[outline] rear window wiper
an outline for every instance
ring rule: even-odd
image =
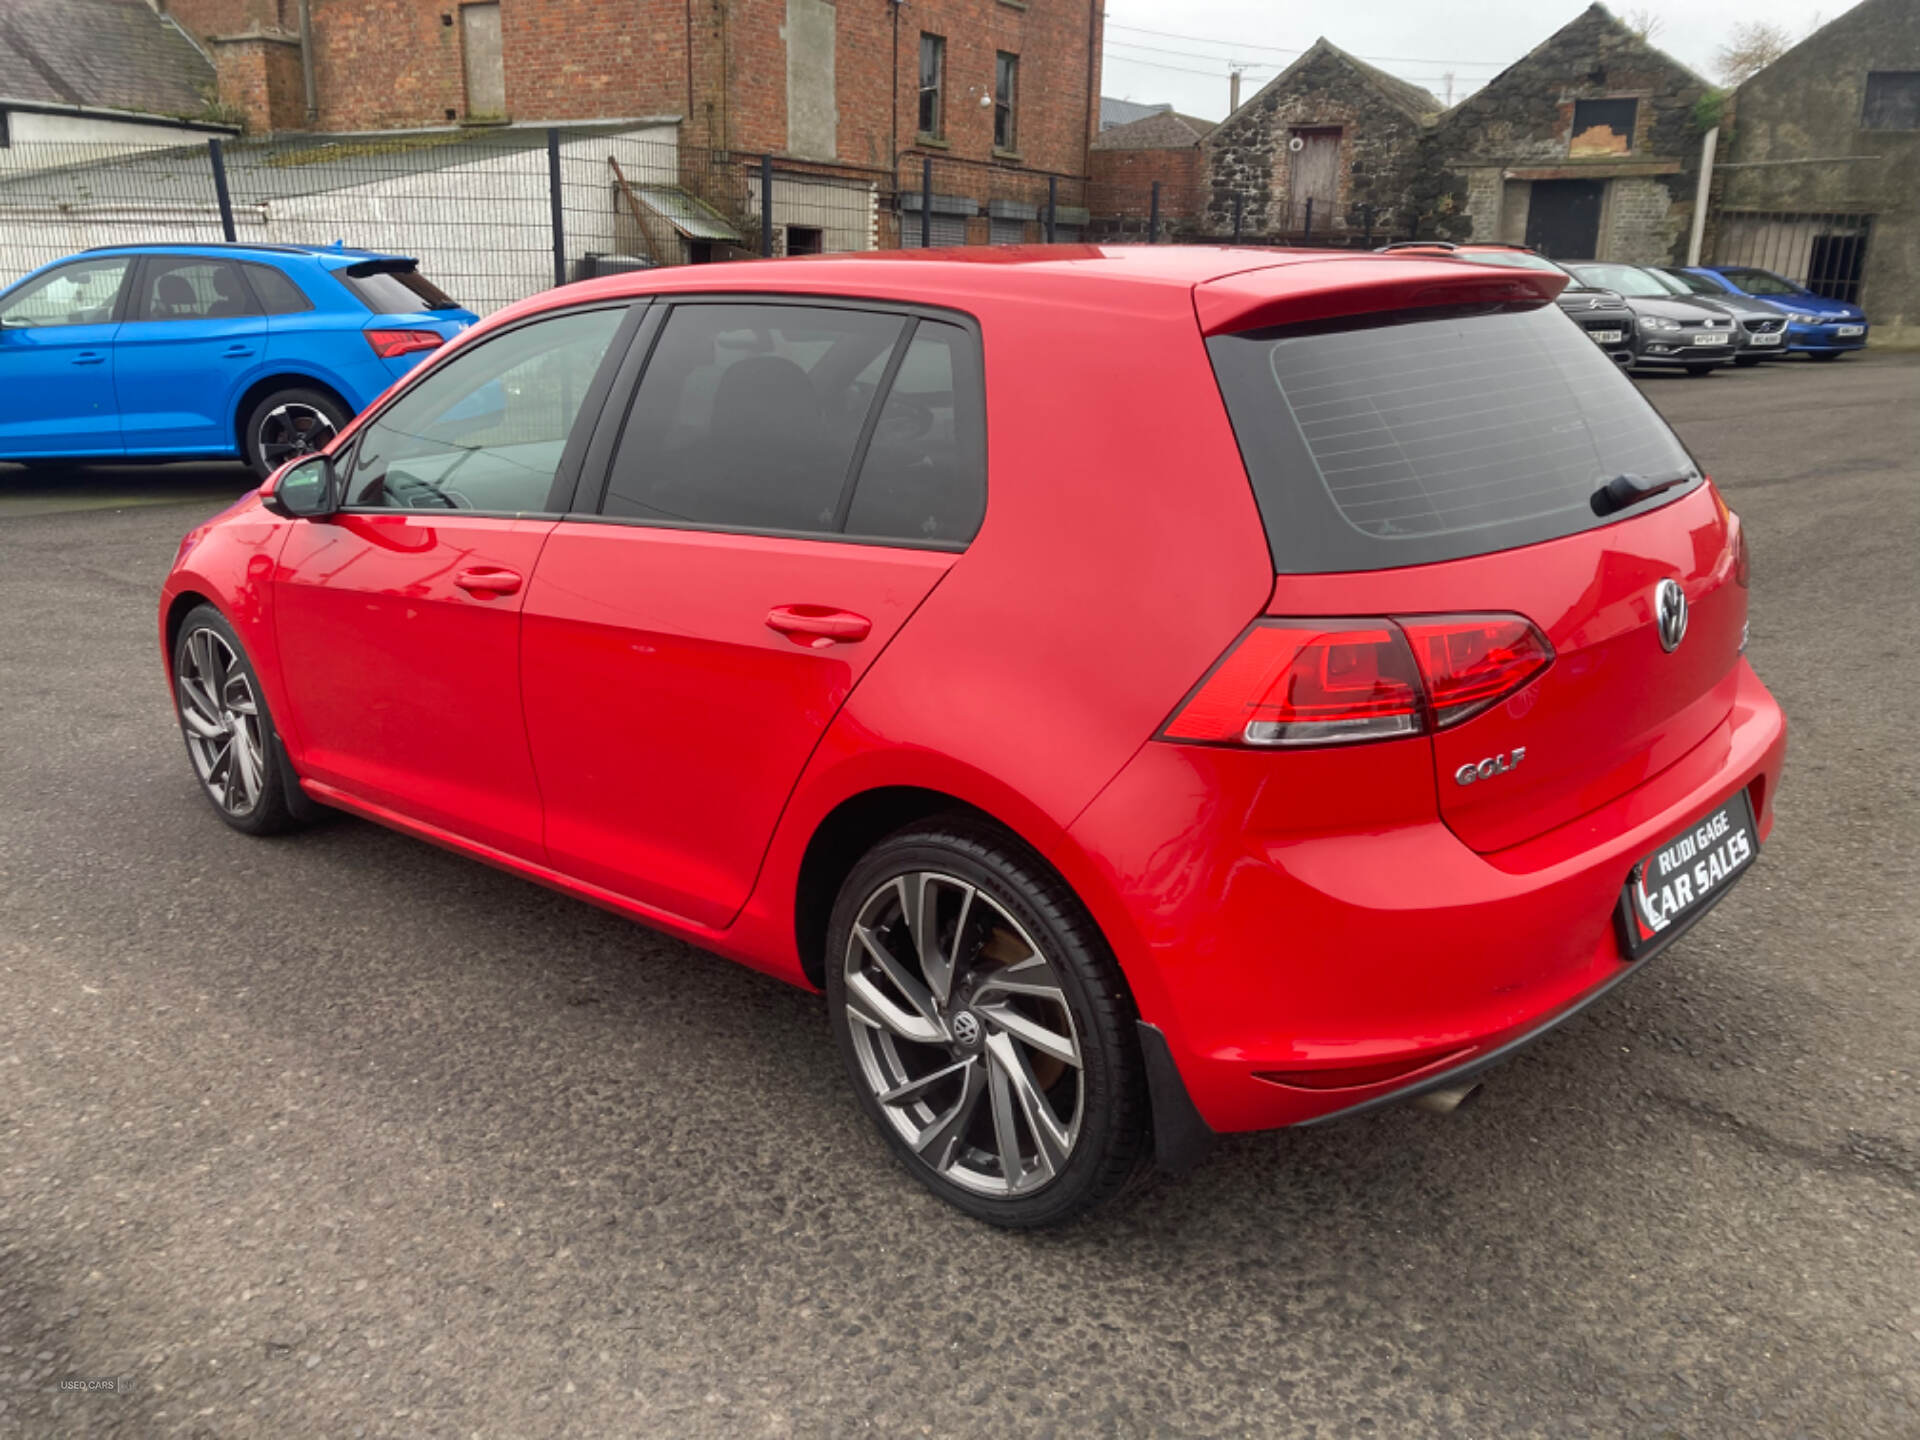
[[[1653,496],[1692,480],[1697,472],[1689,469],[1665,477],[1649,478],[1629,473],[1618,474],[1594,492],[1590,504],[1597,515],[1607,515],[1629,507]]]

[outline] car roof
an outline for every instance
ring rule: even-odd
[[[320,260],[336,259],[349,264],[370,260],[412,261],[412,257],[390,253],[333,245],[307,245],[272,243],[224,242],[193,242],[181,243],[146,242],[91,247],[80,254],[203,254],[211,256],[228,255],[238,258],[287,256]]]

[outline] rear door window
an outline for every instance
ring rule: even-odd
[[[985,508],[985,457],[984,406],[977,352],[971,332],[956,324],[921,319],[912,334],[872,433],[844,528],[849,535],[924,543],[969,541],[980,526]]]
[[[1320,573],[1382,569],[1456,559],[1564,537],[1621,517],[1596,513],[1592,497],[1610,479],[1626,472],[1649,479],[1685,474],[1689,482],[1623,513],[1634,516],[1671,501],[1699,484],[1699,472],[1673,433],[1611,360],[1553,305],[1525,309],[1493,308],[1412,311],[1214,337],[1208,347],[1265,524],[1277,573]]]
[[[142,268],[137,305],[132,318],[139,321],[164,321],[226,319],[256,316],[262,312],[236,264],[225,260],[191,256],[149,256]]]
[[[296,282],[282,272],[270,266],[243,262],[242,268],[255,295],[267,315],[280,315],[306,312],[314,308],[312,302]]]

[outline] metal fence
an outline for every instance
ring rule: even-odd
[[[1771,271],[1824,297],[1851,303],[1858,301],[1874,217],[1860,213],[1816,213],[1721,209],[1712,216],[1704,250],[1713,265],[1750,266]]]
[[[945,157],[908,156],[892,171],[680,145],[675,126],[605,124],[550,128],[506,127],[362,135],[200,140],[162,145],[22,144],[0,149],[0,284],[74,251],[110,244],[229,241],[347,246],[415,256],[428,276],[462,302],[484,313],[559,283],[616,271],[747,257],[949,245],[1129,241],[1373,246],[1395,237],[1368,212],[1317,225],[1309,207],[1300,226],[1256,226],[1237,213],[1227,231],[1183,217],[1163,224],[1158,183],[1147,215],[1091,213],[1085,177]]]

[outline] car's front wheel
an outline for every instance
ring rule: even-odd
[[[308,387],[296,387],[269,393],[253,406],[243,423],[242,435],[246,461],[262,479],[284,464],[324,449],[351,417],[343,405],[328,393]]]
[[[1809,358],[1817,362],[1830,363],[1840,360],[1845,352],[1837,351],[1810,351]]]
[[[1718,363],[1708,363],[1706,364],[1689,364],[1684,367],[1686,372],[1690,376],[1697,377],[1711,375],[1718,367]]]
[[[287,769],[259,681],[230,623],[211,605],[199,605],[184,618],[174,648],[174,686],[177,715],[193,767],[205,795],[226,823],[246,833],[263,836],[293,827],[298,818],[286,790]]]
[[[908,1168],[934,1192],[980,1220],[1028,1229],[1065,1221],[1116,1194],[1142,1167],[1148,1152],[1148,1109],[1133,1006],[1112,956],[1078,900],[1046,864],[1007,833],[964,816],[912,826],[881,841],[854,869],[840,890],[828,931],[827,991],[835,1035],[862,1105]]]

